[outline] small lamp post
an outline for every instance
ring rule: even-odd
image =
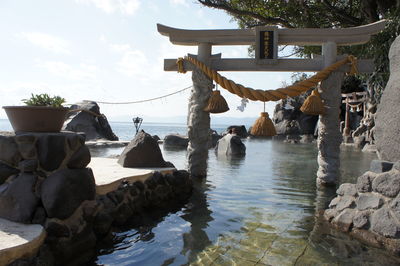
[[[139,117],[135,117],[137,118],[133,118],[133,122],[135,126],[136,130],[136,134],[135,135],[137,134],[139,130],[142,123],[143,119]]]

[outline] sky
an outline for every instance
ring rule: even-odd
[[[191,85],[191,72],[184,74],[163,71],[163,59],[182,57],[188,53],[197,54],[197,47],[172,45],[168,39],[157,32],[157,23],[177,28],[188,29],[234,29],[238,26],[225,12],[204,7],[194,0],[16,0],[0,0],[0,106],[15,105],[22,105],[21,100],[30,97],[31,93],[45,93],[62,96],[71,104],[84,100],[115,102],[137,101],[156,97],[177,91]],[[139,104],[125,105],[110,105],[100,104],[100,110],[112,121],[128,121],[137,116],[147,119],[168,121],[169,117],[186,116],[190,89],[161,100]],[[275,72],[222,72],[221,74],[243,85],[257,89],[274,89],[282,86],[283,82],[290,83],[291,73]],[[263,108],[263,102],[249,102],[243,112],[236,109],[242,101],[239,97],[222,90],[231,110],[226,113],[212,116],[234,117],[238,118],[258,117]],[[247,46],[218,46],[213,48],[212,53],[222,53],[222,58],[248,58]],[[266,104],[267,111],[272,115],[275,102]],[[0,119],[6,118],[5,112],[1,108]]]

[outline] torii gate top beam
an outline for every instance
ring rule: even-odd
[[[157,24],[158,31],[163,35],[168,37],[172,43],[177,45],[196,46],[207,45],[211,47],[215,45],[256,45],[256,58],[221,58],[221,55],[209,56],[207,64],[215,70],[220,71],[287,71],[291,72],[302,71],[320,71],[323,67],[323,57],[312,59],[286,59],[278,58],[277,49],[277,45],[323,45],[329,43],[333,43],[337,46],[352,45],[362,44],[368,42],[371,36],[379,32],[384,29],[386,21],[382,20],[377,22],[363,26],[348,28],[311,28],[295,29],[279,28],[276,26],[256,27],[255,29],[235,29],[213,30],[191,30],[179,29]],[[358,72],[363,73],[373,72],[374,67],[373,60],[366,59],[358,61]],[[164,71],[177,71],[176,59],[164,59]],[[193,70],[193,66],[185,61],[184,68],[189,71]],[[336,71],[347,72],[348,67],[344,66]]]
[[[278,42],[279,45],[320,45],[327,42],[333,42],[339,45],[353,45],[366,43],[370,40],[370,36],[379,32],[385,28],[385,19],[374,23],[357,27],[347,28],[301,28],[297,29],[277,28],[277,32],[279,37]],[[256,29],[235,29],[213,30],[190,30],[173,28],[161,24],[157,24],[158,32],[164,36],[168,36],[171,42],[177,45],[196,46],[202,43],[209,43],[212,45],[250,45],[255,43]]]

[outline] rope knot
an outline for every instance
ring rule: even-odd
[[[358,73],[357,64],[357,58],[355,56],[351,55],[350,54],[347,58],[350,64],[351,64],[350,68],[350,72],[349,70],[348,74],[353,75]]]
[[[176,64],[177,64],[178,72],[179,73],[186,73],[186,70],[184,68],[184,58],[180,57],[179,59],[178,57]]]

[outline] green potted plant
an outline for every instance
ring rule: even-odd
[[[69,109],[63,106],[65,99],[59,96],[54,96],[52,97],[47,94],[32,94],[30,98],[21,100],[27,105],[25,106],[4,106],[8,118],[15,132],[59,132],[63,125],[67,113]]]

